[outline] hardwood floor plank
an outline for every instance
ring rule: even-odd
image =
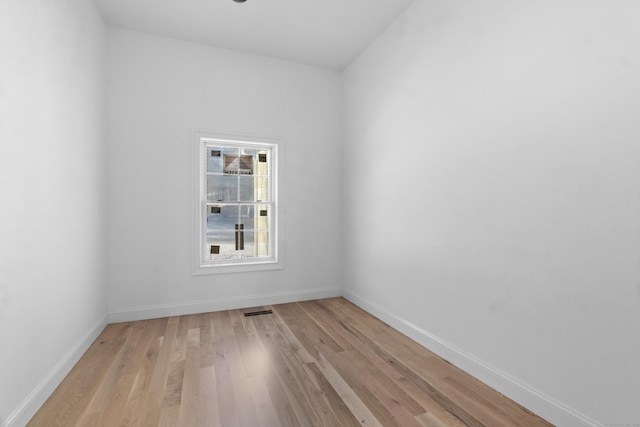
[[[243,316],[239,316],[238,321],[234,323],[234,332],[237,342],[246,377],[246,382],[251,394],[252,401],[259,416],[259,425],[264,426],[279,425],[278,417],[265,382],[265,375],[270,368],[269,359],[265,350],[260,344],[259,339],[250,319]],[[260,308],[256,310],[261,310],[264,308]]]
[[[334,339],[321,328],[303,311],[296,302],[291,304],[285,304],[277,306],[277,313],[289,327],[306,350],[317,360],[319,351],[326,355],[327,354],[345,350],[337,344]]]
[[[447,427],[451,424],[447,424],[441,421],[436,417],[432,414],[427,412],[427,413],[416,415],[416,420],[424,427]]]
[[[155,320],[146,320],[148,321],[138,322],[131,334],[129,340],[132,347],[132,353],[117,382],[114,394],[106,408],[104,409],[103,424],[107,425],[126,424],[126,420],[124,420],[126,406],[130,399],[135,393],[134,387],[136,380],[140,374],[140,370],[146,366],[144,362],[146,358],[147,348],[154,339],[154,328]]]
[[[337,421],[337,425],[346,427],[349,426],[359,426],[360,422],[356,418],[344,401],[319,368],[315,362],[306,365],[306,368],[313,379],[323,399],[325,399],[327,403],[327,408],[332,411]]]
[[[149,389],[150,392],[157,392],[155,396],[159,398],[159,403],[163,400],[168,374],[170,360],[177,334],[179,318],[177,317],[173,317],[168,319],[164,330],[159,337],[159,343],[160,347],[157,360],[150,380]]]
[[[211,366],[200,368],[199,377],[199,382],[200,412],[201,426],[206,427],[217,427],[221,425],[220,420],[218,402],[218,397],[216,389],[216,380],[215,367]]]
[[[279,316],[274,316],[273,321],[282,335],[278,343],[280,345],[287,346],[289,349],[302,364],[307,364],[316,361],[298,339],[283,319]]]
[[[199,426],[203,424],[200,418],[200,354],[200,331],[199,327],[188,328],[187,337],[187,344],[182,392],[180,410],[180,425],[189,426]]]
[[[240,425],[238,417],[239,415],[231,375],[231,371],[228,354],[225,345],[225,340],[229,340],[229,335],[224,333],[223,324],[223,318],[226,313],[213,313],[212,320],[213,329],[219,331],[219,334],[214,341],[213,345],[215,354],[215,375],[217,380],[216,387],[216,393],[218,397],[219,416],[221,425],[226,426]]]
[[[371,411],[369,407],[363,402],[354,390],[336,370],[334,366],[325,359],[321,354],[318,362],[318,366],[323,375],[332,386],[361,425],[372,426],[383,426]]]
[[[291,351],[289,343],[284,343],[281,335],[277,333],[277,328],[271,319],[266,319],[263,317],[256,317],[254,321],[262,342],[269,355],[273,365],[287,396],[295,402],[294,409],[302,408],[304,414],[296,410],[296,416],[300,419],[302,418],[310,420],[311,425],[322,425],[320,415],[315,409],[313,400],[310,397],[312,394],[301,370],[301,366]]]
[[[255,336],[249,320],[243,316],[237,324],[234,324],[234,333],[237,343],[241,360],[243,364],[245,373],[248,379],[262,374],[266,368],[266,361],[264,357],[264,350],[259,347],[259,343]]]
[[[146,345],[142,342],[139,347],[143,349],[144,355],[140,363],[128,397],[124,408],[123,415],[120,422],[120,427],[142,425],[148,421],[143,414],[150,412],[156,405],[149,398],[148,390],[154,366],[156,362],[161,342],[158,335],[163,323],[161,320],[157,320],[149,321],[149,325],[145,333],[148,337]]]
[[[281,383],[281,379],[272,367],[273,365],[271,359],[273,357],[265,346],[256,327],[256,320],[247,320],[244,327],[253,338],[255,349],[258,353],[258,357],[260,368],[259,380],[263,384],[265,392],[267,393],[279,424],[274,424],[285,426],[312,425],[298,401],[291,401]]]
[[[312,426],[311,421],[306,414],[302,406],[295,395],[284,385],[282,380],[275,370],[270,370],[265,377],[265,384],[269,393],[270,398],[272,402],[281,426]]]
[[[425,392],[440,405],[470,426],[479,426],[484,425],[475,414],[459,404],[460,402],[450,397],[446,391],[455,393],[457,392],[442,384],[441,377],[442,368],[448,364],[442,360],[440,365],[431,367],[430,381],[425,381],[420,376],[415,374],[415,370],[404,363],[413,363],[414,355],[406,350],[409,341],[395,341],[393,337],[389,337],[385,326],[376,319],[368,317],[357,309],[346,307],[338,301],[329,302],[335,309],[334,313],[342,324],[375,352],[392,364],[410,380],[415,383]],[[441,360],[431,353],[422,351],[419,360],[421,366],[435,360]]]
[[[240,318],[241,314],[238,310],[233,310],[228,312],[228,316],[223,316],[223,324],[227,333],[225,341],[226,357],[228,358],[234,398],[238,408],[238,425],[256,426],[260,425],[258,416],[252,399],[250,387],[248,382],[244,364],[242,360],[235,331],[235,326],[241,324]]]
[[[71,426],[135,427],[176,426],[259,426],[429,426],[547,427],[551,425],[342,298],[320,300],[109,325],[29,423],[30,427]],[[271,314],[245,317],[244,312],[255,310],[271,310]]]
[[[85,411],[86,416],[87,414],[93,421],[98,413],[98,422],[92,421],[98,425],[105,425],[108,421],[114,424],[118,421],[110,419],[114,414],[107,414],[107,408],[111,407],[116,410],[121,410],[120,402],[126,400],[122,389],[128,381],[127,375],[127,371],[130,366],[128,363],[136,348],[128,338],[114,359]],[[132,324],[128,336],[135,340],[140,336],[141,328],[141,324]],[[82,425],[90,425],[87,420],[81,418],[79,424]]]
[[[351,423],[359,423],[349,409],[340,399],[339,395],[318,367],[318,361],[312,357],[298,338],[291,330],[287,324],[280,316],[282,306],[278,306],[272,319],[274,323],[281,333],[284,340],[277,342],[277,347],[289,357],[295,357],[301,365],[306,367],[305,370],[306,375],[311,378],[315,388],[311,390],[311,393],[320,393],[321,397],[310,398],[310,402],[318,402],[319,399],[326,400],[328,405],[326,408],[318,408],[320,412],[332,411],[336,418],[337,425],[351,425]],[[333,347],[333,350],[325,350],[328,354],[336,351],[342,351],[340,347]],[[332,420],[321,420],[322,425],[331,425]],[[319,357],[322,353],[318,352]]]
[[[352,362],[362,367],[365,371],[365,375],[370,376],[378,381],[382,387],[397,399],[402,406],[407,408],[413,415],[424,413],[426,409],[413,399],[403,388],[403,376],[394,368],[392,364],[389,364],[353,335],[348,333],[344,328],[339,328],[332,325],[331,316],[323,310],[316,309],[322,307],[319,301],[300,303],[304,310],[310,313],[314,319],[322,319],[325,326],[337,340],[341,336],[343,341],[347,342],[351,349],[347,352],[350,356]]]
[[[160,414],[159,427],[174,427],[179,425],[178,423],[180,412],[179,406],[172,406],[170,407],[163,407]]]
[[[354,335],[340,326],[335,320],[336,315],[327,305],[327,300],[317,300],[298,303],[313,319],[321,319],[324,328],[329,328],[329,332],[343,347],[357,350],[377,369],[419,405],[420,406],[413,411],[417,413],[423,408],[428,411],[430,417],[438,419],[450,426],[465,426],[462,421],[443,408],[428,395],[413,383],[407,380],[394,364],[382,358]]]
[[[162,406],[163,408],[176,407],[180,407],[181,402],[184,376],[185,362],[184,360],[176,360],[178,361],[171,362],[166,383],[165,393],[163,397]]]
[[[361,359],[357,356],[355,352],[348,353],[347,352],[332,355],[327,359],[336,369],[345,380],[356,392],[362,400],[366,402],[368,407],[375,407],[373,411],[376,416],[385,426],[389,425],[406,426],[419,426],[412,413],[402,406],[400,402],[385,387],[380,384],[377,377],[369,375],[361,363]]]
[[[302,355],[307,361],[310,357],[313,360],[307,363],[302,363],[298,357],[300,353],[292,350],[302,348],[303,345],[287,326],[285,321],[279,317],[280,313],[278,309],[270,319],[285,339],[277,342],[275,348],[278,349],[292,371],[305,396],[307,401],[310,405],[315,416],[319,421],[320,425],[340,425],[336,413],[331,406],[328,397],[335,395],[335,391],[331,390],[329,384],[324,380],[315,374],[319,372],[314,365],[315,360],[306,352]],[[329,386],[326,390],[322,390],[322,385]],[[333,352],[336,348],[332,350],[325,349],[324,351]],[[318,336],[319,341],[323,339]],[[339,410],[338,414],[342,415]]]
[[[121,323],[107,326],[103,332],[94,342],[65,379],[31,420],[28,425],[32,427],[65,426],[69,425],[69,420],[77,420],[82,416],[108,370],[113,359],[117,355],[124,344],[131,328],[132,323]]]
[[[205,368],[214,366],[215,356],[213,345],[214,339],[214,333],[212,329],[212,324],[209,313],[197,315],[198,323],[198,327],[200,331],[200,367]]]
[[[459,418],[439,404],[427,393],[413,382],[407,379],[403,378],[402,383],[402,387],[403,389],[426,409],[431,418],[435,418],[441,423],[447,426],[454,427],[462,427],[467,426]]]
[[[370,347],[408,374],[418,385],[441,405],[469,425],[517,426],[536,425],[548,426],[549,424],[534,416],[519,405],[420,346],[415,342],[357,308],[353,308],[339,301],[332,300],[328,302],[337,308],[336,314],[364,340],[368,342]],[[459,386],[463,383],[476,387],[475,396],[469,396],[468,391]],[[454,376],[460,383],[454,386],[450,379]]]
[[[477,398],[483,395],[491,395],[490,399],[494,399],[501,404],[507,405],[507,402],[502,402],[502,395],[484,385],[482,391],[475,398],[465,393],[461,388],[454,385],[448,380],[452,365],[440,359],[426,358],[422,361],[408,360],[404,363],[400,361],[403,356],[396,356],[398,349],[385,343],[380,346],[389,356],[394,359],[396,364],[417,376],[416,381],[420,383],[424,391],[428,390],[430,395],[446,408],[468,424],[500,426],[505,425],[500,413],[493,411],[494,407],[487,407],[484,400]],[[464,381],[470,381],[471,377],[462,372],[458,372],[458,377],[464,377]],[[507,425],[517,425],[514,420],[507,421]]]

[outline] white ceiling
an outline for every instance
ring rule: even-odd
[[[108,25],[147,32],[211,45],[314,65],[342,69],[397,17],[404,11],[413,0],[248,0],[244,3],[237,3],[232,0],[95,0]]]

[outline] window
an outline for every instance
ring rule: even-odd
[[[195,256],[194,274],[201,274],[283,268],[281,254],[278,191],[279,178],[278,171],[278,157],[283,146],[274,140],[218,136],[207,134],[196,134],[195,168],[197,172],[197,190],[195,224],[194,229],[196,236],[194,240]]]

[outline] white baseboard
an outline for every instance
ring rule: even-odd
[[[342,295],[342,288],[330,288],[328,289],[317,289],[302,291],[276,293],[250,296],[202,301],[195,301],[182,303],[128,308],[123,310],[111,311],[109,315],[109,323],[115,323],[192,314],[238,309],[258,306],[278,304],[317,299],[337,297]]]
[[[8,417],[1,425],[1,427],[22,427],[26,425],[58,386],[107,325],[107,315],[105,314],[78,342],[58,363],[49,373],[32,391],[14,411]]]
[[[348,290],[343,290],[343,297],[438,355],[511,399],[555,425],[565,427],[603,427],[600,423],[570,408],[493,367],[477,359],[410,322],[367,301]]]

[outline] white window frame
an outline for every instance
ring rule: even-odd
[[[193,214],[193,239],[192,258],[193,262],[192,275],[202,275],[224,273],[233,273],[280,269],[284,268],[284,144],[282,140],[278,138],[196,131],[194,135],[193,152],[193,194],[192,198]],[[206,259],[206,201],[207,154],[206,146],[212,144],[227,146],[250,147],[258,148],[267,145],[271,150],[271,199],[272,203],[271,212],[270,249],[271,255],[267,258],[247,258],[211,261]]]

